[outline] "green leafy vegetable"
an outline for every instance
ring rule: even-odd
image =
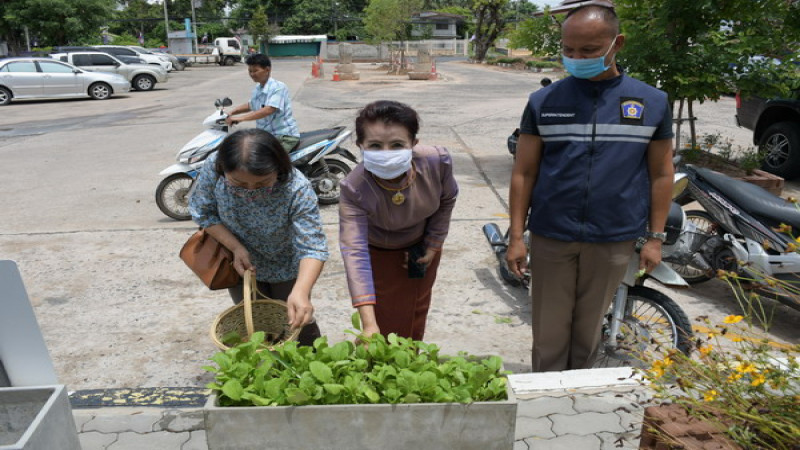
[[[295,342],[289,342],[269,348],[262,332],[254,333],[249,342],[242,342],[226,351],[215,354],[210,360],[217,365],[203,368],[215,374],[215,381],[206,386],[218,393],[221,406],[265,406],[331,404],[460,402],[506,400],[506,372],[502,371],[502,360],[498,357],[478,358],[462,353],[454,357],[439,356],[439,346],[393,335],[368,337],[353,331],[347,332],[357,336],[364,346],[345,341],[330,346],[325,337],[318,338],[311,347],[301,347]],[[357,331],[360,327],[360,322],[354,313],[353,324]]]

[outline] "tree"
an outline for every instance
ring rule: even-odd
[[[339,13],[334,11],[337,7],[334,1],[328,0],[300,0],[293,14],[283,23],[282,32],[286,34],[334,34],[334,16]]]
[[[478,61],[483,61],[489,48],[493,45],[505,26],[504,12],[508,4],[508,0],[475,0],[473,4],[473,12],[475,19],[475,32],[473,41],[475,46],[474,59]]]
[[[364,20],[365,30],[371,41],[378,42],[409,39],[411,27],[411,19],[413,14],[421,11],[422,5],[422,0],[370,0],[368,6],[366,7]]]
[[[761,95],[769,95],[787,91],[789,86],[784,81],[797,76],[789,59],[777,65],[771,58],[789,50],[792,43],[800,41],[800,28],[797,21],[800,14],[800,4],[793,1],[779,0],[667,0],[656,2],[645,0],[619,0],[615,2],[627,40],[619,59],[632,75],[667,92],[671,102],[678,102],[678,131],[682,117],[683,103],[687,104],[693,143],[695,138],[692,105],[694,101],[717,100],[723,93],[741,89],[745,94],[757,88]],[[765,56],[760,63],[754,63],[753,56]]]
[[[10,44],[12,53],[17,53],[23,49],[23,26],[27,26],[29,35],[33,37],[40,47],[77,43],[100,35],[100,29],[111,17],[114,6],[114,0],[8,0],[0,4],[0,33]]]
[[[516,48],[526,48],[536,55],[547,57],[559,55],[561,51],[561,22],[564,17],[557,17],[550,14],[549,7],[546,7],[543,15],[539,17],[535,17],[527,19],[520,23],[518,28],[511,33],[510,38],[511,45]]]
[[[248,29],[254,40],[260,51],[263,42],[268,42],[270,32],[269,28],[268,17],[263,6],[259,6],[254,13],[248,25]]]

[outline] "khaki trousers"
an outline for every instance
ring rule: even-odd
[[[599,342],[603,318],[624,275],[634,251],[634,241],[599,243],[565,242],[531,235],[531,283],[533,340],[532,367],[534,372],[557,371],[589,368],[594,361]]]

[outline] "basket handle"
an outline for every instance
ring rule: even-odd
[[[248,341],[254,332],[254,329],[252,313],[252,301],[256,299],[254,297],[258,291],[257,286],[257,282],[252,270],[248,269],[244,274],[243,290],[244,312],[244,316]]]

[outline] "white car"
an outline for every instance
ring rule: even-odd
[[[0,60],[0,105],[7,105],[13,100],[46,98],[89,97],[99,100],[107,99],[116,94],[130,92],[131,84],[122,75],[87,71],[69,64],[48,58],[9,58]]]
[[[100,51],[114,55],[135,56],[143,59],[146,63],[159,65],[168,71],[172,71],[172,64],[168,58],[159,56],[151,53],[142,47],[132,46],[102,45],[93,46]]]

